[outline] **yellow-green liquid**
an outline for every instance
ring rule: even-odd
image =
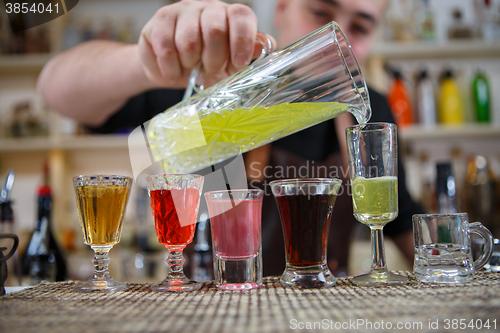
[[[378,224],[383,225],[395,219],[398,214],[398,190],[397,177],[385,176],[372,178],[356,177],[351,183],[352,195],[354,210],[354,214],[357,220],[366,224]]]
[[[332,102],[314,102],[310,103],[285,103],[270,107],[237,108],[233,110],[225,109],[214,111],[197,111],[194,106],[187,106],[158,115],[149,124],[147,134],[151,149],[155,160],[162,160],[164,171],[170,173],[188,173],[196,171],[235,156],[306,128],[337,116],[348,111],[352,111],[352,106],[348,104]]]

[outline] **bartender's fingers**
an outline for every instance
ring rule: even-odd
[[[201,20],[201,29],[203,37],[203,44],[202,59],[203,67],[207,75],[212,75],[224,71],[229,57],[229,31],[226,10],[227,6],[220,5],[208,7],[202,12],[200,20]]]
[[[200,27],[201,16],[203,9],[202,2],[195,2],[190,6],[185,6],[178,14],[175,30],[175,44],[178,55],[181,68],[183,72],[190,72],[195,65],[200,61],[201,57],[200,57],[203,44]]]
[[[175,10],[167,10],[163,6],[150,20],[142,30],[139,42],[139,50],[142,61],[144,65],[146,74],[150,80],[160,85],[168,85],[170,86],[178,84],[182,72],[175,44],[175,23],[177,18],[177,14]]]
[[[230,56],[230,61],[228,64],[228,72],[233,72],[247,66],[250,62],[254,51],[254,47],[257,31],[257,19],[254,13],[249,7],[239,4],[235,4],[228,6],[227,11],[229,30]]]

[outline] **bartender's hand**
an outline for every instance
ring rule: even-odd
[[[262,48],[260,43],[256,43],[257,23],[257,18],[249,7],[239,4],[228,4],[218,0],[184,0],[174,4],[162,7],[156,13],[144,27],[139,40],[139,56],[148,79],[156,85],[164,87],[185,87],[191,71],[197,63],[201,60],[205,74],[205,84],[210,85],[220,80],[244,67],[260,54]]]

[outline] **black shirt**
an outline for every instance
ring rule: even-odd
[[[272,143],[268,174],[276,175],[278,168],[293,165],[297,167],[304,166],[307,170],[307,175],[302,174],[298,175],[288,174],[280,178],[329,177],[339,178],[343,180],[343,184],[336,201],[329,233],[328,260],[334,274],[342,274],[347,266],[349,241],[353,226],[357,224],[352,214],[352,201],[348,193],[349,182],[343,175],[340,168],[341,164],[340,149],[333,120],[329,120],[276,141]],[[110,133],[127,130],[131,130],[149,120],[154,116],[181,101],[184,90],[175,90],[159,89],[146,92],[132,98],[102,126],[90,128],[93,132],[102,133]],[[283,238],[277,209],[272,195],[266,195],[263,203],[262,230],[263,257],[264,275],[280,275],[284,268]],[[387,224],[384,228],[385,235],[393,236],[412,229],[411,216],[422,212],[421,208],[413,202],[407,190],[404,170],[399,159],[398,175],[399,195],[399,215],[397,219]],[[370,97],[373,113],[370,122],[394,122],[390,108],[384,96],[370,90]],[[269,176],[260,184],[250,184],[251,187],[266,187],[270,181],[280,177]],[[268,187],[264,193],[271,193]]]

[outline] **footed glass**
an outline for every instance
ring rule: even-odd
[[[167,248],[169,255],[166,261],[169,267],[168,276],[161,282],[152,286],[151,289],[155,291],[165,291],[174,292],[193,291],[202,287],[202,283],[191,281],[184,274],[183,265],[185,261],[183,251],[186,246],[192,242],[195,231],[201,193],[205,177],[199,175],[181,174],[165,174],[161,175],[154,175],[147,177],[148,192],[150,196],[152,214],[153,214],[158,241]]]
[[[124,216],[132,182],[132,178],[123,176],[111,175],[74,176],[73,181],[77,202],[77,210],[83,233],[85,244],[90,245],[96,254],[93,261],[95,267],[94,272],[87,282],[77,284],[73,289],[78,292],[112,292],[122,290],[126,288],[125,284],[114,280],[109,273],[108,267],[110,262],[109,253],[112,247],[120,241]]]
[[[353,126],[346,129],[348,156],[354,214],[358,221],[369,226],[371,230],[372,252],[372,263],[370,272],[353,278],[352,282],[357,285],[366,286],[398,285],[409,283],[406,277],[390,273],[387,269],[384,250],[383,227],[389,222],[394,220],[398,215],[397,150],[397,128],[395,124],[385,123],[372,123]]]

